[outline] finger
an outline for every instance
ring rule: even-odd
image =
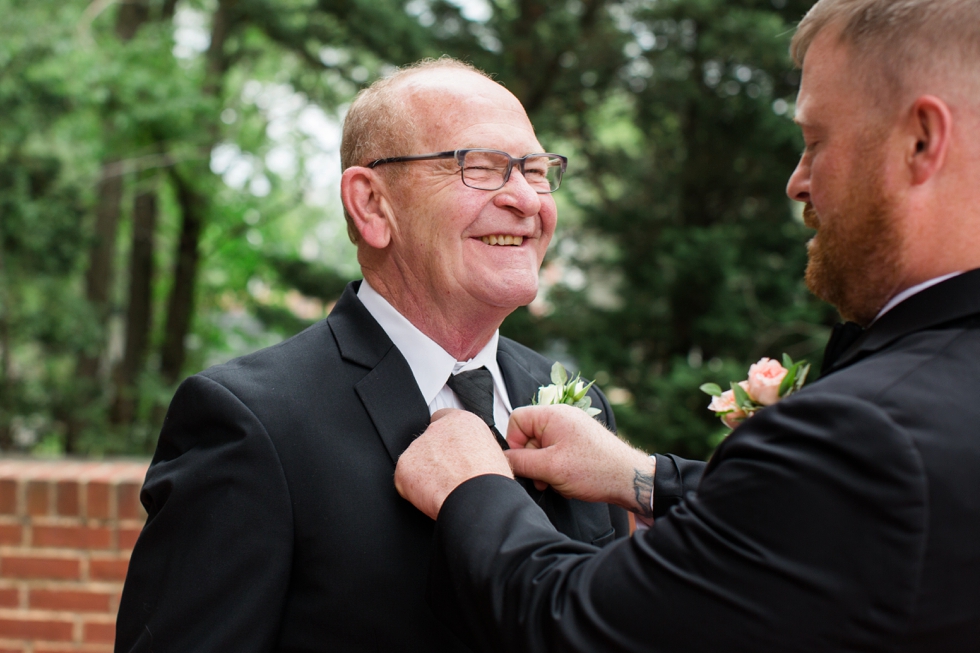
[[[549,487],[548,484],[542,481],[534,480],[533,482],[535,487],[537,490],[543,492]]]
[[[551,452],[547,449],[531,449],[513,448],[503,452],[515,475],[549,484],[554,484],[549,462]]]
[[[542,407],[521,407],[512,412],[509,420],[506,438],[509,445],[513,448],[524,448],[530,440],[539,440],[537,429],[543,430],[546,420],[542,424]]]
[[[439,410],[432,414],[430,421],[430,423],[433,423],[456,412],[462,412],[457,409],[449,408],[444,408]]]

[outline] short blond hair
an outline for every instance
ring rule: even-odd
[[[416,154],[410,150],[417,142],[418,126],[405,102],[404,97],[398,93],[399,88],[407,78],[423,73],[441,70],[452,70],[477,74],[489,79],[493,79],[484,72],[469,64],[448,56],[444,56],[437,59],[427,59],[402,67],[359,92],[351,104],[344,121],[340,151],[342,171],[353,166],[362,166],[378,158]],[[356,244],[360,237],[345,206],[348,234],[352,242]],[[383,167],[383,175],[397,175],[397,167]]]
[[[852,48],[870,83],[878,85],[893,98],[903,96],[912,84],[941,75],[980,76],[980,0],[819,0],[803,18],[792,41],[791,53],[796,64],[802,66],[808,50],[820,32],[829,27],[839,30],[840,42]]]

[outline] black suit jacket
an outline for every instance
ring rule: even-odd
[[[434,609],[480,651],[731,651],[787,653],[792,651],[971,652],[980,650],[980,269],[920,292],[882,317],[816,382],[742,424],[718,449],[707,466],[658,456],[654,502],[660,516],[650,530],[601,550],[562,538],[509,479],[486,475],[463,484],[449,496],[439,516],[429,592]]]
[[[463,644],[433,617],[424,600],[424,583],[434,524],[395,493],[392,479],[396,459],[429,423],[429,413],[406,360],[356,297],[353,283],[325,321],[278,345],[206,371],[185,381],[173,398],[141,496],[149,518],[133,552],[118,617],[116,651],[192,652],[465,651]],[[562,531],[582,542],[604,544],[628,533],[627,516],[620,508],[567,501],[551,492],[535,497]],[[527,404],[539,385],[548,382],[551,362],[512,341],[500,339],[498,360],[513,405]],[[607,424],[614,420],[605,397],[597,393],[592,397]]]

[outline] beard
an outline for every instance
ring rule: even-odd
[[[805,276],[806,285],[815,295],[836,307],[843,318],[865,327],[871,323],[897,289],[901,273],[900,258],[904,238],[897,228],[898,223],[894,202],[885,191],[878,165],[873,163],[853,179],[843,201],[836,210],[820,218],[810,202],[804,208],[804,223],[819,231],[808,244],[808,264]],[[864,157],[865,161],[875,161],[876,157]]]

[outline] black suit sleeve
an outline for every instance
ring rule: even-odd
[[[700,482],[706,463],[702,461],[687,460],[671,454],[666,455],[655,454],[656,464],[654,482],[654,505],[653,518],[658,518],[666,514],[671,508],[679,503],[688,493],[696,490]]]
[[[515,483],[501,476],[481,476],[460,486],[448,498],[439,515],[427,597],[435,612],[479,651],[573,651],[768,652],[845,650],[888,651],[909,621],[922,557],[926,519],[924,474],[918,454],[902,430],[876,407],[849,397],[806,398],[802,394],[767,409],[741,427],[718,449],[695,494],[689,495],[647,531],[599,550],[560,536]]]
[[[133,552],[117,620],[116,653],[147,651],[173,652],[256,653],[273,651],[290,572],[292,533],[291,508],[287,487],[275,450],[261,423],[227,388],[204,376],[195,376],[184,382],[173,399],[140,498],[149,516]]]

